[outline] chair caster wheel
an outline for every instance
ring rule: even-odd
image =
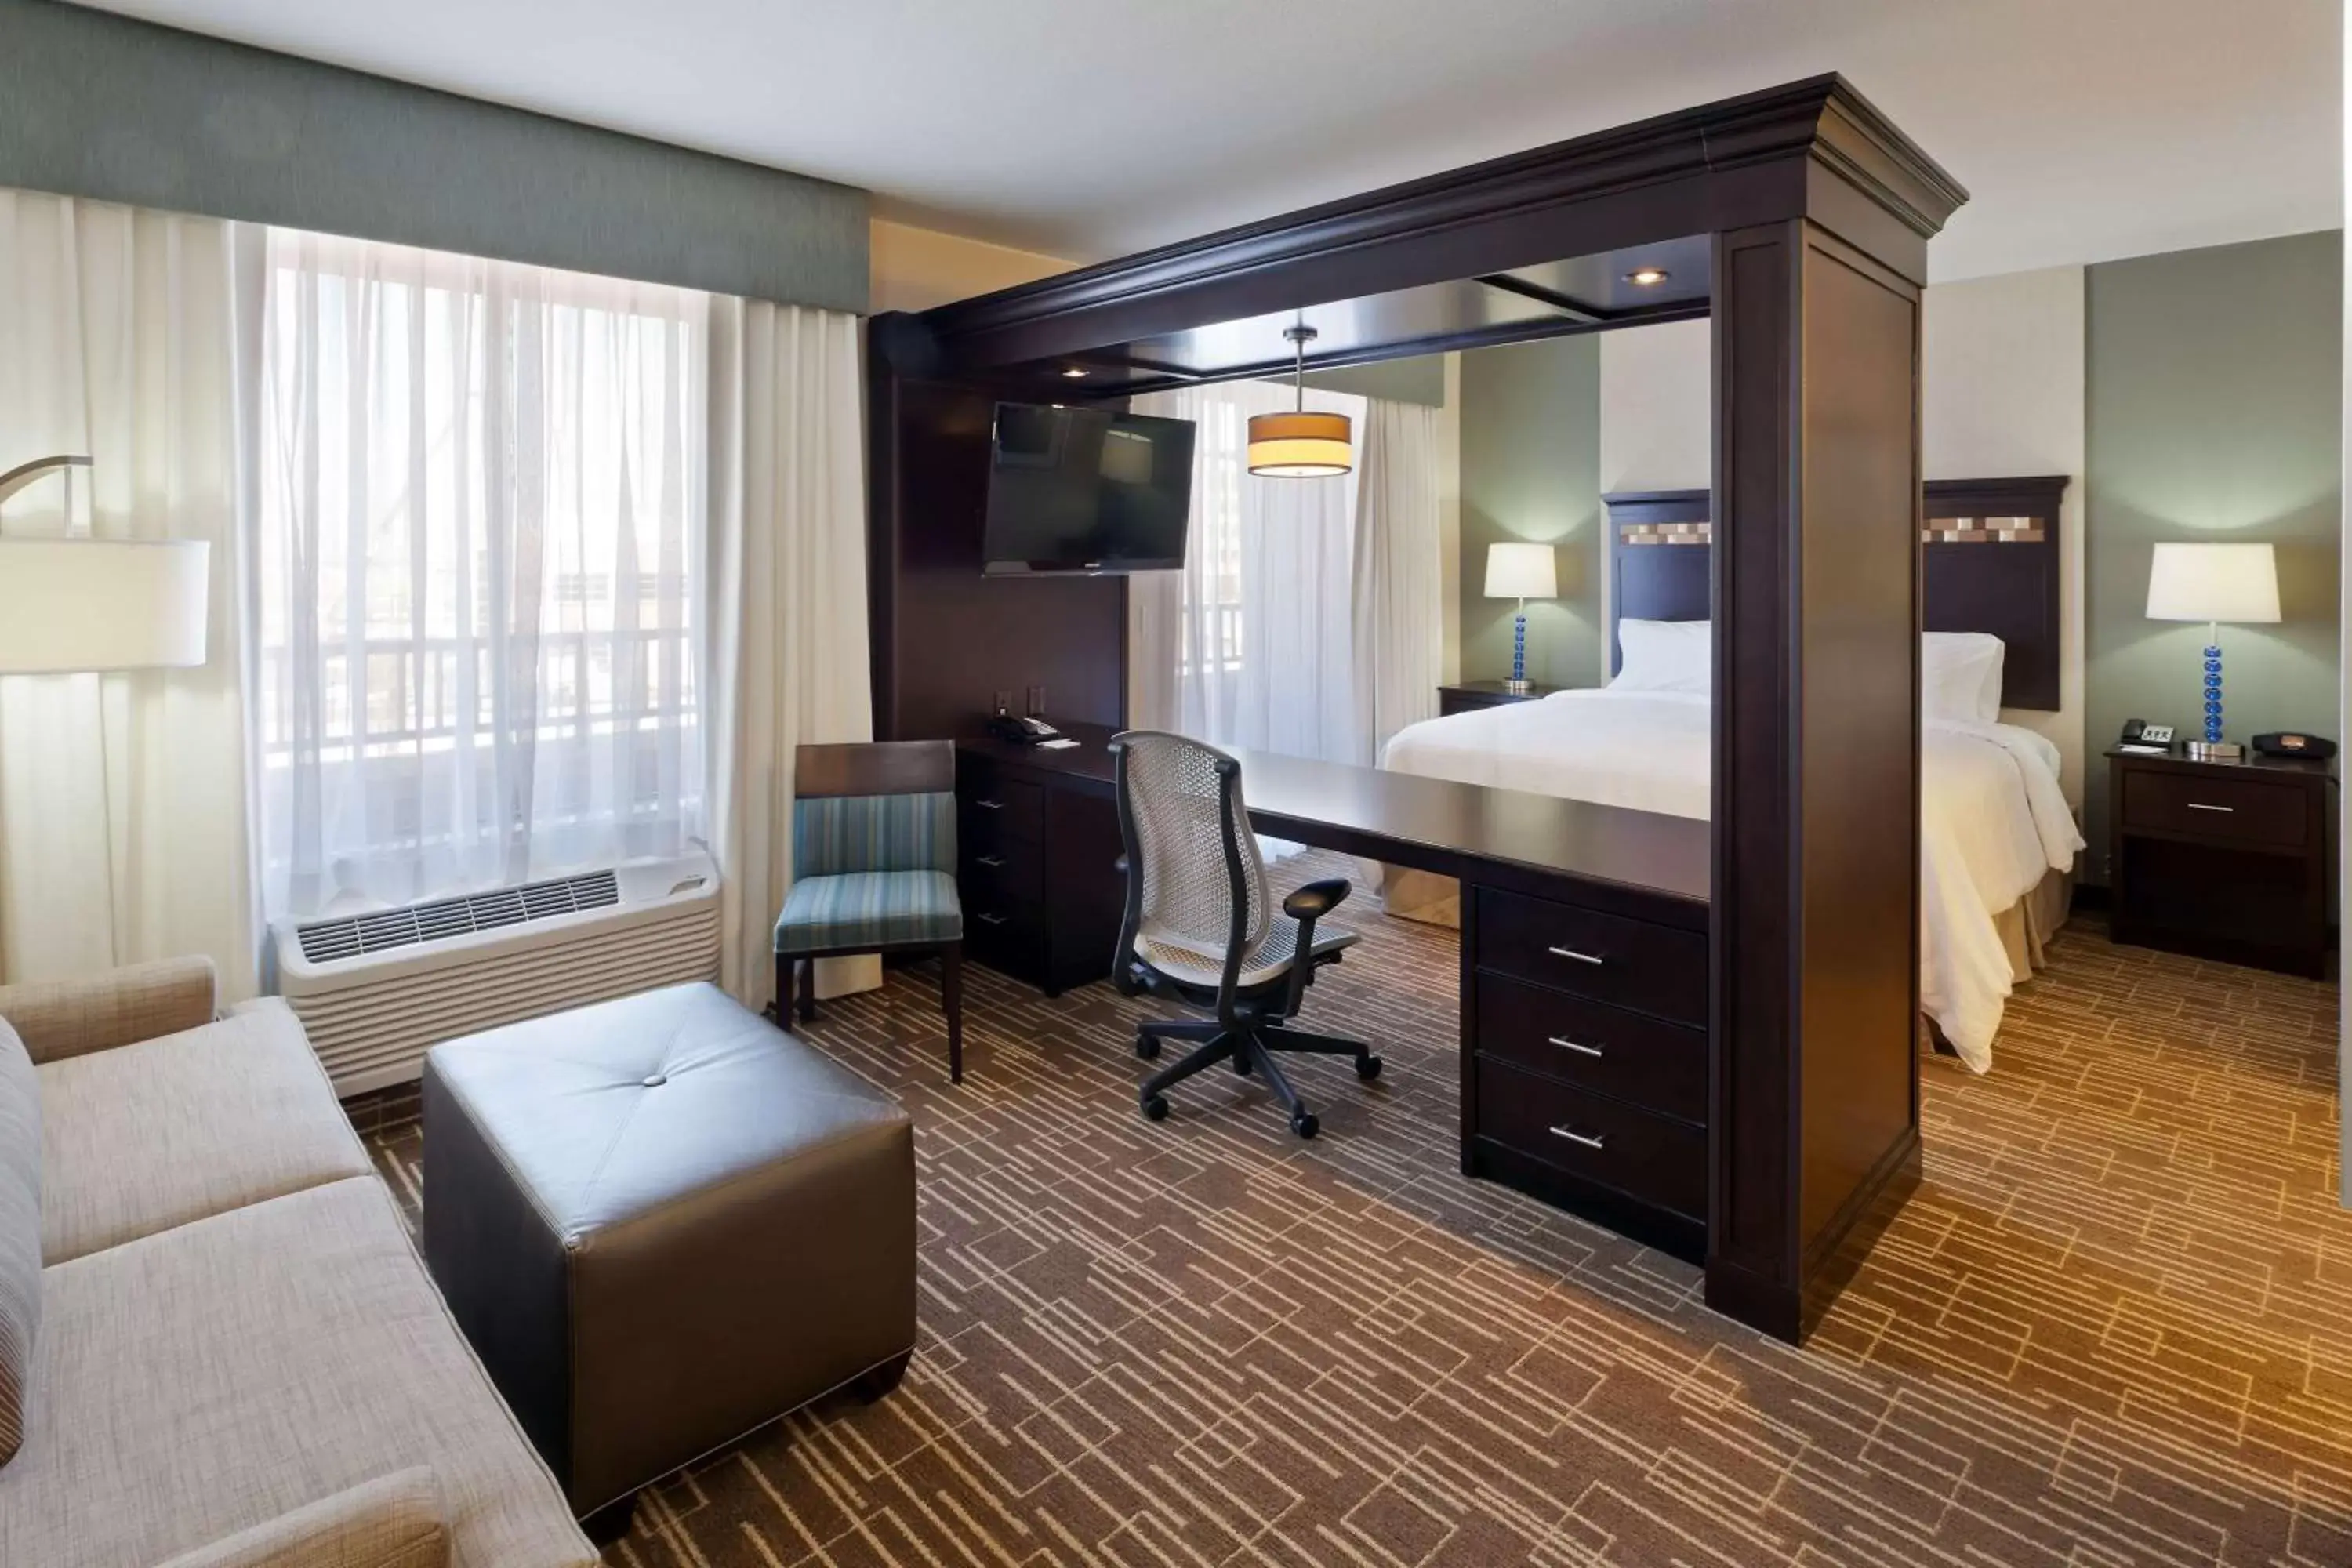
[[[1382,1058],[1377,1056],[1366,1056],[1357,1059],[1355,1066],[1356,1072],[1360,1080],[1368,1082],[1377,1079],[1381,1075],[1383,1065]]]
[[[1170,1112],[1170,1104],[1164,1096],[1153,1095],[1142,1100],[1141,1110],[1146,1119],[1156,1121],[1166,1120]]]
[[[1160,1055],[1160,1043],[1155,1038],[1145,1037],[1139,1037],[1134,1044],[1135,1054],[1140,1058],[1148,1060],[1155,1059]]]
[[[1231,1063],[1233,1070],[1236,1075],[1246,1077],[1251,1075],[1254,1069],[1253,1065],[1245,1055],[1236,1054],[1232,1059]]]
[[[1302,1110],[1296,1113],[1291,1120],[1291,1129],[1300,1139],[1313,1139],[1319,1131],[1319,1121],[1312,1112]]]

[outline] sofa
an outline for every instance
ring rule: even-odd
[[[0,1466],[0,1563],[49,1568],[586,1568],[597,1555],[455,1324],[294,1016],[275,998],[240,1005],[217,1016],[212,968],[201,960],[139,965],[81,983],[0,988],[0,1232],[14,1231],[22,1382],[16,1451]],[[9,1280],[0,1278],[0,1352],[6,1350]],[[0,1233],[0,1277],[11,1268],[11,1236]],[[36,1287],[26,1230],[38,1224]]]

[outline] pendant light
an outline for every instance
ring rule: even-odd
[[[1350,419],[1346,415],[1306,411],[1303,406],[1304,347],[1318,335],[1313,327],[1297,324],[1286,330],[1284,336],[1295,344],[1297,357],[1296,374],[1297,405],[1293,412],[1255,415],[1249,419],[1247,458],[1250,473],[1270,477],[1329,477],[1348,474],[1352,465]]]

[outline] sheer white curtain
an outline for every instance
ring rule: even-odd
[[[247,866],[247,808],[236,498],[238,384],[230,227],[225,223],[0,189],[0,471],[38,456],[87,453],[94,465],[72,488],[49,479],[13,500],[0,524],[9,534],[89,533],[107,538],[198,538],[211,542],[207,662],[196,668],[0,679],[0,981],[68,977],[121,963],[195,952],[212,957],[229,998],[251,994],[257,984],[258,929]]]
[[[1436,715],[1436,688],[1443,678],[1443,611],[1437,413],[1433,407],[1379,399],[1371,401],[1360,426],[1352,613],[1358,755],[1352,760],[1372,764],[1388,740],[1406,725]]]
[[[1182,572],[1139,574],[1129,583],[1129,721],[1224,743],[1369,764],[1397,729],[1433,712],[1444,653],[1436,411],[1428,407],[1309,390],[1308,406],[1349,414],[1357,423],[1357,468],[1344,479],[1258,479],[1246,473],[1246,426],[1250,414],[1291,407],[1291,389],[1260,382],[1183,389],[1135,399],[1135,410],[1195,420],[1196,449],[1188,562]]]
[[[1246,423],[1250,415],[1289,409],[1295,395],[1289,387],[1250,382],[1176,390],[1134,399],[1135,411],[1193,420],[1197,426],[1187,565],[1180,572],[1139,574],[1130,581],[1129,721],[1138,727],[1166,728],[1217,743],[1352,762],[1360,751],[1351,663],[1353,637],[1351,597],[1357,477],[1312,479],[1256,478],[1246,472]],[[1363,417],[1364,398],[1310,390],[1307,405]]]
[[[790,886],[793,760],[798,744],[871,739],[860,354],[857,319],[843,313],[721,298],[712,307],[709,712],[715,739],[711,815],[722,876],[722,986],[749,1005],[762,1006],[772,994],[772,925]],[[879,984],[878,960],[848,958],[818,964],[820,995]]]
[[[696,666],[707,508],[707,296],[690,291],[305,233],[268,230],[260,325],[254,510],[260,873],[268,914],[294,917],[517,881],[626,857],[677,852],[705,834],[705,744]]]

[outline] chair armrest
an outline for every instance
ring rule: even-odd
[[[1283,908],[1285,914],[1296,920],[1309,921],[1320,919],[1345,900],[1351,892],[1351,884],[1344,879],[1332,879],[1303,885],[1286,899]]]
[[[431,1468],[416,1467],[365,1482],[173,1558],[158,1568],[449,1568],[450,1549],[440,1489]]]
[[[81,980],[0,986],[0,1016],[14,1029],[35,1063],[59,1060],[211,1024],[215,1015],[215,974],[209,958],[184,957],[121,967]]]

